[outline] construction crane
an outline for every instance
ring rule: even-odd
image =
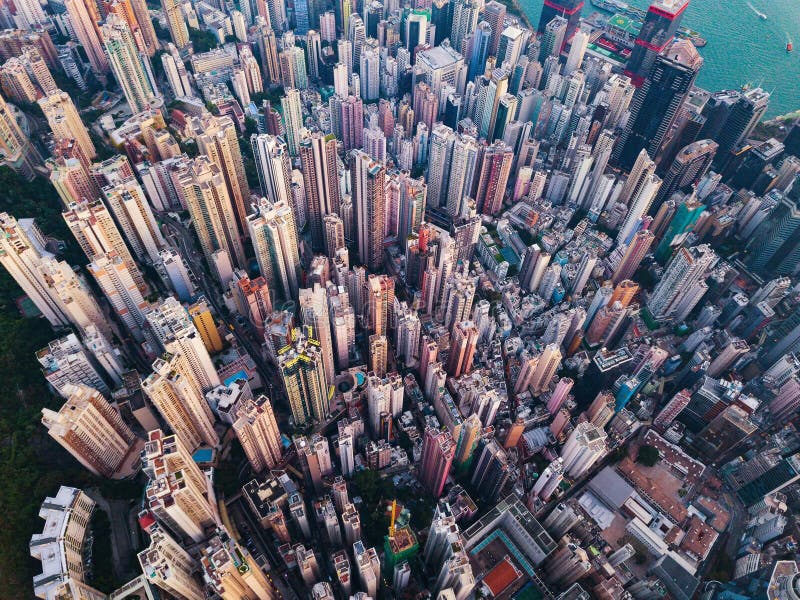
[[[389,532],[389,538],[393,540],[395,532],[396,508],[396,499],[392,501],[391,514],[391,518]]]

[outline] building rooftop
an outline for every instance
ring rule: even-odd
[[[515,582],[523,576],[523,573],[513,564],[507,555],[493,568],[484,576],[483,583],[489,590],[491,594],[495,597],[511,586]]]
[[[462,60],[462,56],[456,50],[449,46],[442,45],[417,53],[417,61],[434,70],[449,67]]]

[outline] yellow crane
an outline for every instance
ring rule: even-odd
[[[395,530],[396,508],[397,502],[396,504],[396,499],[392,501],[391,514],[391,518],[389,532],[389,538],[392,539],[394,538]]]

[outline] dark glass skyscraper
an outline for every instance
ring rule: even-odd
[[[651,158],[657,156],[665,136],[674,122],[679,109],[685,100],[696,78],[703,61],[693,44],[687,40],[676,40],[657,57],[653,68],[648,76],[637,90],[631,103],[631,115],[615,151],[615,159],[623,169],[630,169],[642,149],[646,149]]]
[[[635,42],[634,48],[627,63],[625,74],[629,76],[637,87],[641,85],[653,66],[656,58],[673,39],[680,23],[681,17],[689,3],[689,0],[655,0],[649,7],[644,22]]]
[[[573,36],[579,25],[581,11],[584,5],[584,0],[544,0],[544,4],[540,15],[540,19],[537,28],[537,32],[541,34],[545,31],[545,28],[555,17],[560,16],[567,19],[568,23],[566,32],[563,43],[567,43]]]
[[[714,139],[719,145],[718,155],[715,163],[719,169],[728,163],[732,152],[748,137],[752,130],[767,110],[769,102],[769,94],[758,87],[745,92],[730,90],[717,92],[712,95],[703,110],[703,114],[706,118],[706,122],[700,135],[704,138]]]

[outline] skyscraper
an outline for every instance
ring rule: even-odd
[[[211,265],[215,264],[213,256],[216,251],[223,250],[234,265],[241,266],[245,264],[244,250],[237,225],[237,218],[224,176],[219,166],[207,156],[203,155],[195,159],[182,162],[172,175],[176,191],[187,207],[207,262]]]
[[[711,140],[706,139],[693,142],[680,150],[664,176],[663,183],[651,207],[652,212],[657,211],[661,204],[668,199],[677,191],[688,191],[689,186],[697,184],[707,171],[715,157],[718,147],[717,143]]]
[[[279,463],[282,457],[282,449],[280,433],[270,399],[263,394],[255,399],[247,400],[240,409],[238,419],[233,423],[233,427],[249,461],[251,466],[256,473],[260,473],[267,469],[272,469]]]
[[[167,354],[153,363],[153,372],[142,381],[142,388],[183,444],[192,451],[203,444],[214,447],[220,442],[213,426],[214,417],[198,382],[195,378],[188,360],[183,354]]]
[[[617,244],[626,244],[632,233],[639,229],[643,218],[646,214],[662,183],[661,179],[654,174],[655,164],[650,159],[646,151],[642,149],[620,195],[620,201],[628,204],[628,212],[616,238]]]
[[[364,313],[365,327],[370,333],[378,335],[386,335],[392,323],[392,314],[395,298],[395,281],[391,276],[370,274],[364,283],[363,295],[364,299]]]
[[[511,465],[505,452],[498,442],[491,437],[480,442],[475,453],[475,458],[471,479],[472,486],[479,491],[480,496],[484,501],[496,502],[511,474]]]
[[[480,168],[476,174],[477,182],[474,197],[477,211],[486,215],[494,215],[498,213],[502,206],[503,199],[506,192],[514,154],[511,148],[501,140],[482,150]]]
[[[125,262],[116,252],[112,251],[104,254],[95,255],[91,263],[87,264],[87,269],[92,275],[114,311],[136,340],[141,340],[141,328],[144,323],[144,312],[148,305],[142,294],[141,290]]]
[[[455,453],[455,445],[449,432],[445,431],[440,431],[429,426],[425,431],[418,478],[427,491],[436,498],[441,497]]]
[[[69,319],[62,306],[44,280],[39,270],[43,257],[50,257],[43,245],[43,236],[32,220],[19,221],[6,213],[0,213],[0,263],[28,296],[45,318],[56,328],[68,325]]]
[[[607,436],[604,431],[588,422],[582,422],[577,425],[564,445],[560,454],[564,465],[564,472],[574,479],[579,478],[589,470],[607,452],[606,443]]]
[[[35,169],[43,165],[42,157],[22,130],[14,114],[6,103],[4,98],[0,97],[0,164],[4,164],[21,175],[28,180],[32,180],[35,176]]]
[[[247,220],[261,274],[265,277],[271,290],[287,300],[298,298],[301,270],[295,220],[291,209],[287,202],[281,201],[273,203],[263,197],[255,207],[255,211]]]
[[[703,282],[708,272],[716,264],[718,257],[708,245],[701,245],[679,249],[669,264],[664,274],[647,301],[647,307],[654,319],[661,321],[676,317],[685,311],[690,303],[689,312],[703,295],[708,286]]]
[[[292,182],[291,165],[287,145],[278,137],[267,134],[254,134],[250,140],[262,193],[272,203],[282,201],[290,205],[294,205],[291,187]],[[298,219],[297,211],[293,210],[296,223]]]
[[[121,259],[140,291],[146,293],[148,289],[144,281],[143,277],[109,211],[101,200],[89,202],[83,202],[70,206],[68,211],[63,213],[63,217],[76,240],[89,260],[94,260],[95,256],[101,255],[112,252]]]
[[[245,238],[249,236],[246,221],[249,209],[250,192],[238,138],[238,131],[234,122],[228,115],[214,116],[205,112],[200,118],[191,120],[199,150],[218,166],[225,183],[239,236]]]
[[[109,71],[109,64],[101,42],[99,25],[100,19],[97,9],[97,5],[83,0],[65,0],[64,5],[70,18],[72,28],[87,57],[92,70],[95,74],[101,76]],[[188,41],[188,31],[186,36]]]
[[[352,176],[353,196],[356,209],[356,222],[358,253],[360,261],[372,271],[379,270],[383,262],[384,223],[385,213],[385,167],[371,159],[364,151],[357,151],[353,157]]]
[[[48,409],[43,409],[42,422],[48,430],[49,435],[68,451],[85,467],[97,476],[121,478],[130,476],[137,471],[138,460],[136,444],[137,438],[123,420],[119,413],[97,390],[85,385],[65,384],[62,389],[67,400],[58,412]]]
[[[571,40],[580,23],[580,17],[584,4],[584,0],[545,0],[540,16],[537,28],[537,32],[541,34],[545,32],[547,25],[552,22],[554,18],[559,17],[566,19],[567,21],[565,34],[563,38],[563,42],[567,42]],[[561,47],[557,50],[560,54]]]
[[[183,15],[182,3],[178,0],[161,0],[162,9],[166,19],[167,25],[172,41],[180,51],[190,44],[189,34],[185,19]]]
[[[202,337],[192,321],[188,312],[179,302],[172,297],[168,298],[155,305],[147,312],[147,332],[155,349],[161,349],[169,353],[181,353],[186,359],[194,379],[198,384],[202,392],[206,392],[221,384],[221,382]]]
[[[700,137],[713,139],[718,145],[718,151],[714,162],[721,167],[726,165],[732,154],[750,135],[753,129],[763,116],[768,108],[769,104],[770,94],[760,88],[752,88],[746,91],[732,90],[726,90],[714,93],[703,108],[702,116],[706,119],[702,129],[699,133]]]
[[[800,201],[794,198],[797,194],[793,191],[790,195],[781,197],[780,202],[755,230],[747,245],[747,255],[744,263],[755,272],[765,275],[787,275],[796,273],[798,256],[800,252],[800,243],[798,243],[798,232],[800,232]]]
[[[49,342],[48,346],[38,351],[36,357],[43,369],[43,374],[48,383],[61,395],[66,398],[69,396],[68,385],[85,385],[106,394],[111,393],[106,379],[96,367],[89,354],[75,334],[70,333],[65,336]]]
[[[76,488],[61,486],[54,497],[46,497],[42,503],[38,514],[45,522],[42,532],[32,534],[29,545],[30,556],[42,562],[42,573],[33,577],[33,592],[37,598],[80,598],[84,600],[102,600],[107,596],[87,584],[90,571],[89,555],[91,547],[91,520],[96,504],[88,495]]]
[[[361,148],[363,144],[363,129],[364,113],[363,100],[359,97],[351,95],[337,103],[339,107],[337,110],[339,118],[340,130],[337,135],[342,141],[343,148],[347,151]],[[337,98],[334,96],[331,100],[332,106]]]
[[[447,206],[447,193],[450,174],[453,146],[455,139],[455,134],[451,128],[441,123],[437,123],[432,130],[430,137],[430,148],[428,158],[427,180],[428,184],[428,202],[434,207]]]
[[[662,53],[669,43],[672,42],[680,24],[683,13],[689,4],[689,0],[655,0],[650,6],[646,14],[644,22],[636,39],[634,47],[626,65],[625,74],[630,77],[637,87],[641,85],[650,72],[658,55]]]
[[[152,67],[146,52],[139,52],[136,47],[134,37],[127,23],[116,15],[109,15],[101,29],[101,33],[111,69],[131,109],[134,114],[147,110],[158,95],[152,73]]]
[[[447,364],[447,371],[451,377],[459,377],[464,374],[468,374],[472,369],[472,364],[477,345],[479,334],[477,328],[473,322],[469,321],[462,321],[456,323],[451,334],[450,353]]]
[[[473,180],[478,169],[480,148],[474,137],[467,135],[457,135],[453,143],[447,191],[447,210],[450,215],[460,215],[466,197],[472,197]],[[502,173],[502,167],[498,174]]]
[[[151,264],[158,264],[160,257],[160,252],[166,245],[151,208],[143,190],[132,177],[119,184],[102,188],[108,206],[121,227],[130,246],[135,254],[141,258],[148,257]]]
[[[337,143],[335,136],[326,136],[319,132],[307,133],[301,138],[299,151],[301,160],[306,198],[312,237],[312,244],[315,249],[330,248],[330,243],[325,234],[326,230],[323,226],[323,221],[328,215],[338,214],[341,200],[338,173]]]
[[[277,590],[248,550],[237,543],[230,535],[224,527],[219,527],[213,536],[203,543],[200,560],[206,585],[224,600],[239,598],[253,598],[268,600],[279,597]]]
[[[653,67],[634,95],[630,109],[631,114],[615,152],[615,158],[623,169],[630,169],[641,149],[646,149],[650,157],[656,157],[661,149],[662,144],[689,92],[703,63],[703,59],[689,40],[677,39],[667,46],[662,53],[657,56]]]
[[[292,329],[291,339],[288,345],[278,351],[277,359],[294,420],[296,425],[302,425],[312,420],[323,423],[329,415],[328,387],[325,381],[325,373],[318,340],[312,338],[310,330]]]
[[[290,155],[297,156],[299,152],[301,130],[303,126],[302,107],[299,89],[290,88],[286,90],[285,96],[281,98],[281,104],[286,135],[286,140]]]
[[[333,384],[336,374],[333,359],[333,347],[326,290],[316,282],[313,288],[305,288],[300,290],[298,299],[300,320],[303,326],[311,327],[315,337],[319,342],[327,384]]]
[[[57,90],[54,94],[41,98],[38,103],[47,120],[55,139],[75,139],[85,157],[91,160],[97,156],[95,148],[90,137],[70,96],[61,90]]]
[[[198,562],[194,559],[161,527],[149,516],[147,533],[150,537],[149,546],[137,555],[142,571],[148,581],[172,595],[190,600],[201,600],[205,599],[205,593],[196,575],[199,568]]]

